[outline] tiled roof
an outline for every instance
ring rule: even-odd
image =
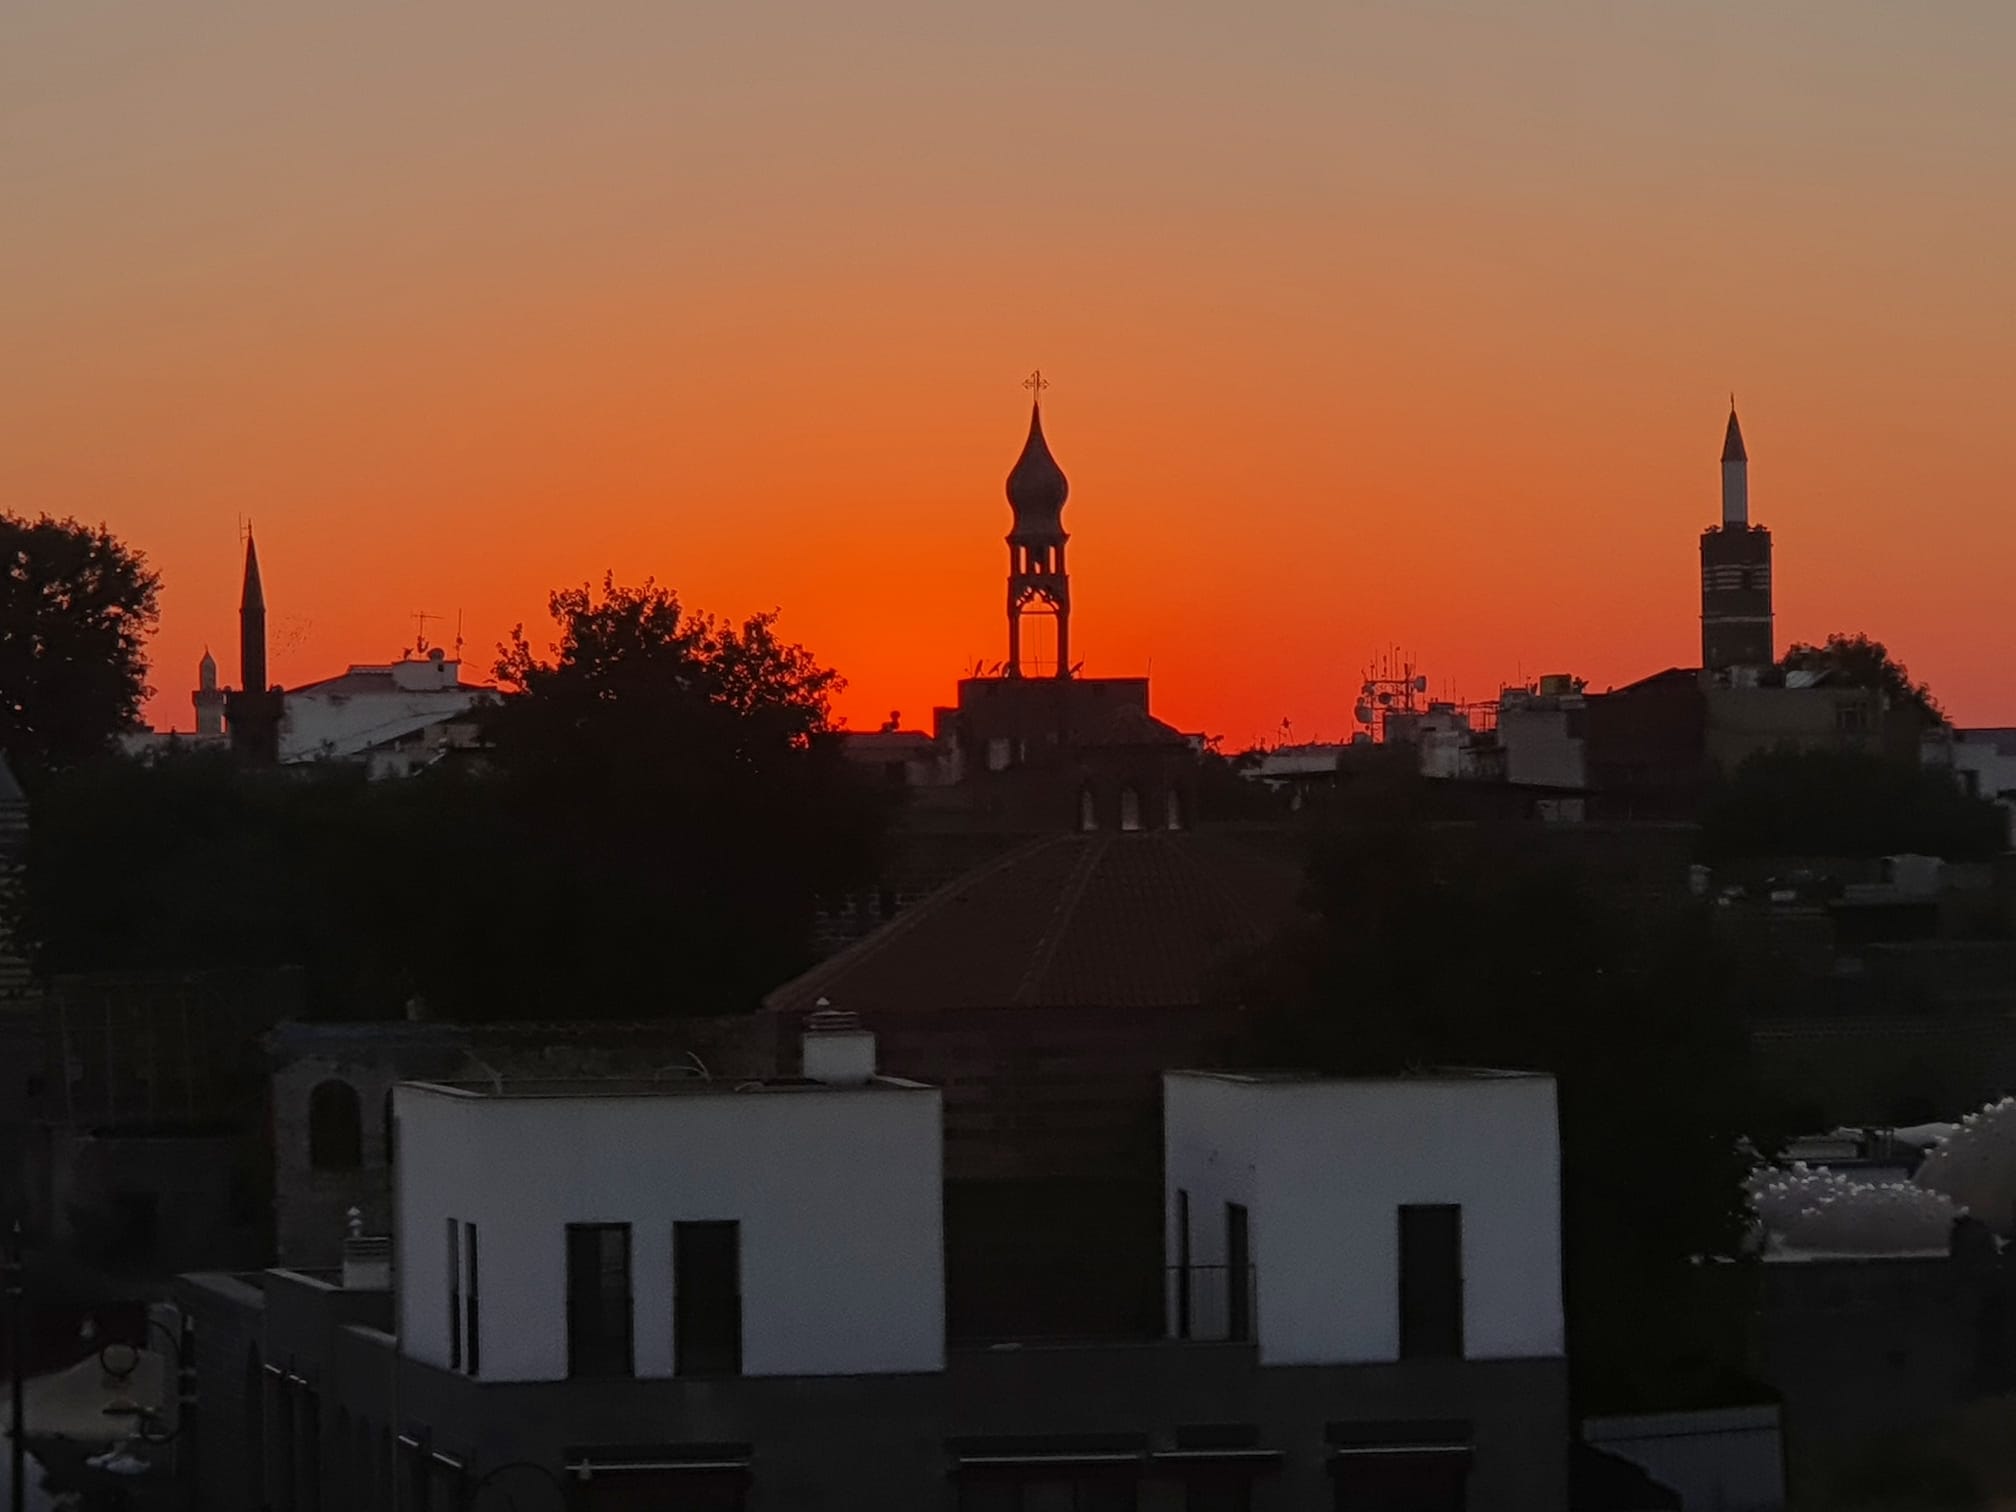
[[[1231,956],[1264,943],[1294,910],[1302,879],[1300,842],[1289,829],[1228,827],[1200,831],[1052,835],[1027,843],[965,874],[875,932],[769,995],[768,1006],[785,1014],[808,1011],[824,996],[838,1007],[865,1013],[911,1008],[1012,1007],[1182,1007],[1204,1001],[1212,973]]]

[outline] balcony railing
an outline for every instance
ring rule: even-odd
[[[1165,1274],[1165,1310],[1169,1338],[1200,1342],[1248,1343],[1256,1339],[1258,1324],[1255,1274],[1253,1266],[1192,1265],[1169,1267]]]

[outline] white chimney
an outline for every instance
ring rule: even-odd
[[[856,1013],[834,1009],[823,996],[814,1011],[807,1016],[802,1037],[802,1073],[806,1079],[833,1085],[864,1085],[876,1076],[876,1042],[873,1033],[862,1028]]]

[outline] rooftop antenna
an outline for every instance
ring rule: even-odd
[[[455,659],[459,662],[462,658],[464,645],[463,626],[463,610],[458,608],[456,619],[456,632],[454,642]]]
[[[416,643],[405,652],[408,657],[423,655],[429,650],[429,644],[425,632],[425,625],[428,620],[441,618],[426,611],[415,611],[412,616],[417,622]]]

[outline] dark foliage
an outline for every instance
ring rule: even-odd
[[[1701,812],[1703,855],[1710,861],[1786,856],[1869,857],[1898,854],[1927,854],[1957,861],[1988,860],[2002,849],[2007,825],[1994,803],[1965,794],[1946,772],[1854,751],[1805,750],[1753,754],[1729,777],[1709,790]]]
[[[1885,645],[1863,633],[1831,633],[1823,644],[1793,643],[1780,659],[1781,670],[1831,673],[1838,682],[1847,686],[1881,690],[1889,695],[1893,706],[1912,709],[1926,728],[1944,723],[1944,714],[1927,684],[1912,681],[1907,668],[1890,656]]]
[[[150,764],[112,759],[62,776],[36,805],[23,928],[47,971],[184,966],[302,966],[312,1010],[324,1016],[390,1016],[414,997],[449,1019],[642,1017],[739,1011],[807,964],[816,897],[859,878],[872,864],[889,800],[842,759],[826,707],[838,679],[800,647],[777,640],[769,615],[732,627],[685,613],[667,590],[606,586],[554,595],[560,640],[548,661],[515,633],[498,670],[516,691],[489,723],[487,748],[404,780],[368,783],[356,767],[247,769],[218,754],[173,752]]]
[[[1708,914],[1683,896],[1651,896],[1616,886],[1551,848],[1538,826],[1431,824],[1421,779],[1395,770],[1363,782],[1338,805],[1310,863],[1311,921],[1286,935],[1243,986],[1256,1022],[1248,1053],[1254,1061],[1351,1073],[1401,1073],[1445,1064],[1544,1069],[1559,1079],[1571,1356],[1585,1401],[1669,1400],[1702,1389],[1740,1354],[1730,1314],[1704,1322],[1692,1256],[1735,1253],[1745,1229],[1740,1138],[1747,1133],[1746,1045],[1724,947]]]
[[[7,569],[0,589],[0,745],[17,774],[32,786],[42,773],[87,761],[109,750],[117,734],[137,726],[140,706],[149,693],[144,645],[158,618],[158,577],[139,554],[104,528],[43,516],[35,520],[0,513],[0,555]]]

